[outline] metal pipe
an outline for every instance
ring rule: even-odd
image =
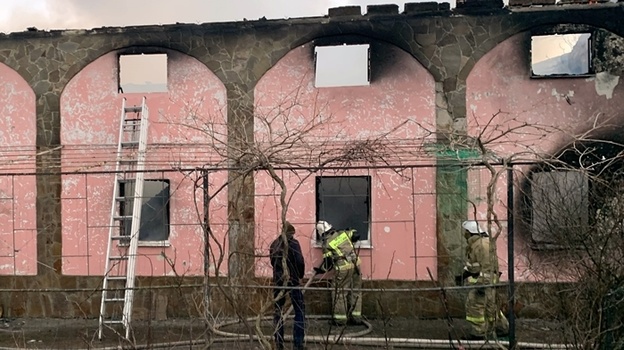
[[[508,287],[508,307],[509,311],[508,315],[509,327],[509,350],[515,350],[517,347],[517,343],[515,331],[515,284],[514,261],[514,209],[514,181],[513,166],[510,166],[507,170],[507,224],[508,256],[508,278],[509,282]]]
[[[449,349],[449,341],[436,339],[400,338],[384,338],[364,337],[358,338],[342,337],[336,344],[378,347],[387,345],[398,346],[404,348],[427,349]],[[132,346],[135,349],[144,349],[169,348],[205,344],[205,339],[193,341],[181,341]],[[462,343],[465,349],[500,349],[503,347],[508,346],[508,342],[464,341]],[[560,350],[575,348],[573,344],[547,344],[539,343],[521,342],[516,345],[522,349],[547,349]],[[222,342],[229,342],[249,339],[249,335],[243,335],[239,338],[230,337],[213,339],[213,343]],[[327,343],[327,337],[321,336],[306,336],[306,342],[311,343],[318,343],[322,344]],[[98,348],[98,350],[118,350],[119,346],[110,346],[112,347]],[[2,347],[0,350],[17,350],[17,348],[6,348]],[[291,341],[292,336],[286,335],[284,340]]]

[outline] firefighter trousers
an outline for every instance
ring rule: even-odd
[[[471,334],[477,336],[488,337],[494,332],[500,335],[507,335],[509,330],[509,325],[508,321],[504,315],[500,310],[496,301],[496,293],[494,288],[474,288],[469,291],[465,305],[466,319],[471,326]]]
[[[346,324],[348,317],[357,320],[361,320],[362,294],[361,292],[362,280],[359,268],[354,267],[350,268],[336,269],[333,282],[332,291],[333,308],[332,313],[334,321],[339,324]]]

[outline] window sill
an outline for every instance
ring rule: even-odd
[[[563,74],[541,75],[536,75],[532,74],[530,75],[530,79],[538,79],[536,80],[543,79],[571,79],[576,78],[581,79],[593,78],[595,77],[595,73],[583,73],[579,74]]]
[[[370,241],[363,241],[355,243],[355,247],[357,249],[372,249],[374,248]],[[313,248],[317,248],[322,249],[322,244],[318,241],[312,240],[311,243],[311,247]]]
[[[138,243],[138,247],[169,247],[171,246],[170,241],[166,240],[167,241],[139,241]],[[120,246],[127,246],[130,244],[125,243],[121,243],[117,245]]]

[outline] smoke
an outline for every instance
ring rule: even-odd
[[[349,1],[343,0],[213,0],[117,0],[95,1],[73,0],[42,0],[25,2],[17,0],[13,5],[4,8],[6,15],[0,23],[0,32],[24,31],[28,26],[46,30],[59,29],[87,29],[105,26],[151,25],[178,23],[198,23],[247,20],[254,20],[263,17],[271,19],[318,16],[326,15],[329,7],[341,6]]]

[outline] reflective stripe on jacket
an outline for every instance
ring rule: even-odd
[[[352,240],[355,230],[337,230],[324,237],[323,242],[323,258],[331,258],[333,264],[337,269],[341,270],[354,268],[354,266],[359,266],[360,262],[355,250]]]

